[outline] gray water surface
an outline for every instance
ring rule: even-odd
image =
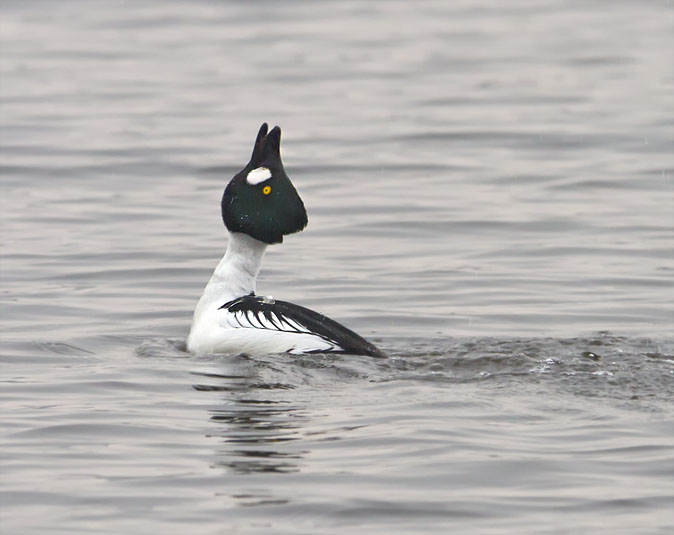
[[[0,19],[1,341],[0,532],[10,534],[278,533],[282,534],[515,533],[671,534],[674,524],[674,7],[670,1],[624,2],[239,2],[83,2],[3,1]],[[255,134],[263,121],[282,126],[285,167],[308,207],[309,227],[267,251],[257,291],[314,308],[358,331],[389,354],[386,360],[347,356],[191,356],[183,350],[194,305],[227,244],[218,208],[223,188],[248,159]]]

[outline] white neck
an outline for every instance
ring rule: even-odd
[[[203,321],[208,321],[211,313],[229,301],[255,292],[256,280],[267,245],[262,242],[241,233],[230,233],[227,249],[222,259],[219,263],[206,286],[194,312],[192,327],[192,331]]]
[[[225,254],[212,275],[204,292],[204,298],[207,293],[215,297],[223,297],[229,300],[255,292],[256,278],[259,272],[267,244],[241,233],[230,233],[228,245]]]
[[[267,245],[262,242],[241,233],[230,233],[227,249],[222,259],[211,276],[195,309],[190,332],[187,342],[187,347],[192,351],[199,347],[205,352],[212,351],[215,346],[209,345],[217,335],[219,326],[218,321],[217,310],[229,301],[255,292],[256,280]]]

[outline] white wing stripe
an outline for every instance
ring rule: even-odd
[[[280,330],[281,330],[282,321],[279,318],[274,312],[270,313],[270,320],[272,324],[273,324],[275,329]]]
[[[309,335],[318,337],[324,340],[320,343],[327,344],[325,350],[334,350],[339,349],[339,345],[332,341],[318,334],[312,332],[300,323],[293,319],[274,311],[269,311],[266,315],[264,311],[256,311],[246,309],[233,312],[227,310],[224,319],[229,326],[236,329],[240,328],[247,329],[256,329],[283,333]]]
[[[238,327],[245,328],[250,328],[270,330],[285,332],[292,332],[314,334],[297,322],[289,318],[273,313],[267,318],[263,312],[256,312],[248,310],[243,311],[230,312],[226,315],[234,320]]]
[[[247,327],[245,326],[242,320],[245,318],[245,312],[241,311],[243,312],[238,312],[234,314],[234,319],[236,320],[240,327]]]
[[[262,312],[257,314],[258,320],[263,324],[265,329],[276,330],[275,326],[266,315]]]
[[[300,324],[291,319],[286,317],[282,317],[283,322],[288,325],[295,330],[299,332],[310,332],[307,329]]]
[[[264,325],[260,319],[259,314],[253,311],[249,311],[249,316],[248,318],[252,326],[256,328],[260,328],[264,329],[265,327]]]

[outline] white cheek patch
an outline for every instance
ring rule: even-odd
[[[261,183],[271,178],[272,175],[269,169],[265,167],[259,167],[249,172],[246,179],[248,183],[252,185],[256,185]]]

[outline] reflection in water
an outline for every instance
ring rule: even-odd
[[[280,390],[285,390],[293,387],[285,384],[264,382],[255,373],[249,374],[223,375],[215,373],[192,372],[196,375],[208,378],[209,384],[196,384],[192,387],[199,391],[219,391],[234,394],[222,398],[222,406],[209,410],[211,420],[217,424],[217,428],[209,435],[221,438],[223,446],[218,453],[218,459],[215,464],[237,474],[266,473],[286,473],[299,471],[298,461],[306,452],[296,451],[283,451],[283,445],[301,438],[301,424],[306,418],[302,413],[302,409],[282,400],[266,399]],[[268,392],[270,396],[263,396]]]

